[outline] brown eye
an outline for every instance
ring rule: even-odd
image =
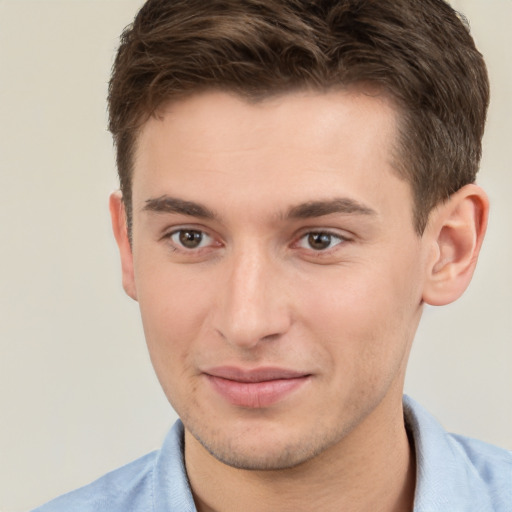
[[[182,247],[186,249],[196,249],[201,247],[205,245],[205,242],[208,243],[210,238],[201,231],[189,229],[182,229],[173,233],[170,238],[177,245]]]
[[[298,246],[302,248],[317,251],[324,251],[332,248],[346,241],[341,235],[340,235],[324,231],[316,231],[307,233],[299,239]]]
[[[308,236],[308,243],[311,248],[315,250],[323,250],[328,249],[332,242],[332,235],[325,233],[310,233]]]
[[[179,232],[179,241],[184,247],[192,249],[200,246],[202,239],[202,233],[198,231],[194,231],[190,230],[190,231],[183,230]]]

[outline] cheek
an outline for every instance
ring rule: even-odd
[[[358,372],[377,373],[385,371],[400,360],[411,342],[419,320],[421,295],[413,284],[418,280],[415,268],[402,261],[385,262],[380,259],[380,265],[373,264],[334,268],[315,279],[303,284],[302,289],[308,292],[298,294],[304,299],[300,309],[304,312],[305,318],[304,322],[310,332],[314,332],[338,367],[347,372]],[[409,269],[406,273],[402,272],[403,267]]]
[[[200,338],[208,308],[208,291],[200,276],[192,276],[175,268],[165,269],[165,266],[154,266],[153,270],[140,271],[137,288],[138,298],[146,340],[153,365],[164,388],[168,389],[167,380],[180,380],[190,374],[191,363],[189,358],[196,340]]]

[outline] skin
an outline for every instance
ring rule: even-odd
[[[142,128],[137,144],[133,180],[133,231],[130,245],[120,194],[111,196],[112,222],[121,253],[125,291],[139,303],[150,356],[164,391],[185,425],[185,460],[198,511],[277,510],[367,510],[396,511],[412,509],[416,465],[403,423],[402,392],[407,359],[424,303],[443,304],[456,299],[469,283],[486,225],[487,199],[479,188],[470,184],[433,212],[422,238],[414,231],[412,195],[409,184],[399,178],[393,169],[398,116],[392,104],[382,96],[355,91],[292,93],[253,104],[223,92],[206,92],[166,106]],[[272,368],[297,372],[299,384],[270,404],[263,393],[251,393],[248,404],[234,404],[212,384],[211,373],[226,366],[244,371]]]

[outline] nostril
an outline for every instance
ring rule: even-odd
[[[274,341],[278,339],[281,335],[281,333],[275,333],[273,334],[269,334],[265,336],[262,337],[262,341]]]

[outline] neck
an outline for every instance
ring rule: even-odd
[[[408,512],[412,510],[415,482],[415,468],[414,449],[410,446],[403,419],[401,402],[390,415],[389,404],[382,403],[341,441],[313,459],[293,468],[276,471],[250,471],[237,469],[226,465],[214,458],[186,430],[185,439],[185,458],[187,470],[198,512],[269,512],[277,510],[284,512],[311,510],[358,512]]]

